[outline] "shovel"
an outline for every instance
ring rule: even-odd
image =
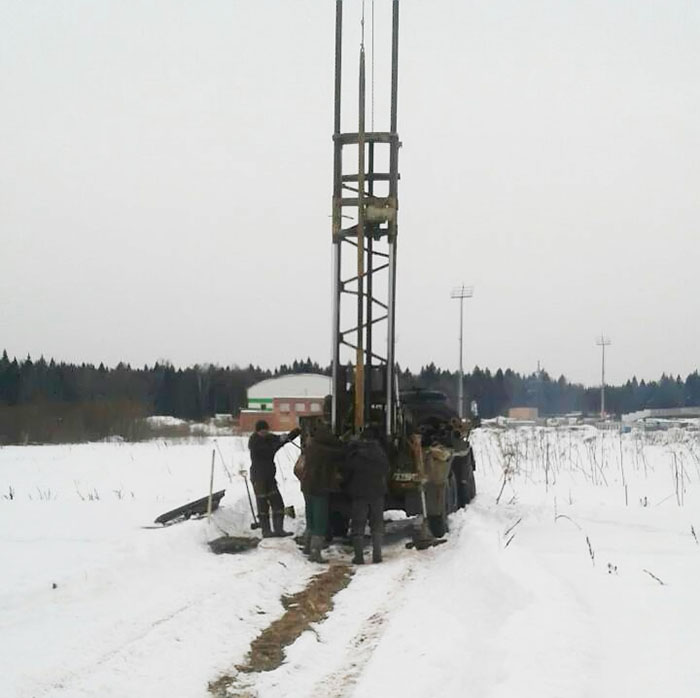
[[[253,520],[250,526],[253,530],[257,529],[261,526],[256,516],[250,492],[248,480],[246,472],[242,469],[240,472],[244,480],[246,488],[247,495],[250,507]]]
[[[260,528],[260,524],[256,516],[251,496],[247,475],[245,471],[241,469],[240,473],[244,480],[246,486],[246,490],[249,503],[253,520],[250,527],[254,530]],[[284,515],[292,519],[296,518],[295,507],[292,505],[284,508]]]

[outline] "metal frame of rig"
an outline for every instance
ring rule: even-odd
[[[359,64],[358,127],[356,132],[341,132],[343,33],[343,0],[336,0],[335,47],[335,83],[333,191],[332,226],[334,284],[333,288],[332,429],[338,435],[350,427],[356,434],[370,424],[383,428],[388,440],[395,436],[397,391],[395,369],[395,317],[398,192],[398,153],[400,145],[397,129],[399,0],[392,0],[390,130],[385,132],[366,129],[367,90],[364,36],[360,47]],[[341,364],[341,349],[344,345],[355,351],[354,375],[349,375],[348,367]],[[345,149],[355,146],[357,150],[356,170],[344,174]],[[343,278],[343,258],[346,250],[357,257],[353,276]],[[386,350],[379,349],[374,332],[379,323],[386,323]],[[355,312],[342,312],[344,295],[356,297]],[[376,165],[382,159],[388,162],[388,171],[376,171]],[[345,218],[354,220],[350,227],[342,227]],[[345,314],[354,324],[344,327]],[[350,394],[346,388],[349,382],[355,385]],[[378,274],[387,274],[380,285]]]
[[[392,0],[389,131],[374,131],[374,25],[372,21],[371,92],[372,97],[370,131],[367,127],[367,91],[363,3],[362,36],[359,54],[357,132],[341,131],[343,54],[343,0],[336,0],[335,45],[335,86],[332,233],[333,251],[332,394],[330,416],[333,433],[345,439],[360,435],[370,427],[370,438],[380,435],[391,464],[385,507],[422,516],[413,536],[416,547],[427,547],[447,531],[447,515],[470,501],[475,494],[474,459],[468,438],[471,425],[462,420],[441,392],[416,389],[399,393],[395,361],[396,264],[398,231],[398,159],[400,144],[397,127],[399,0]],[[331,496],[331,511],[346,517],[338,530],[346,529],[348,501],[341,491]],[[354,351],[354,365],[341,363],[342,349]],[[344,228],[343,222],[349,218],[353,222]],[[346,173],[344,163],[352,165]]]

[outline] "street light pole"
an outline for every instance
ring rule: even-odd
[[[601,412],[600,410],[601,419],[605,419],[605,347],[611,345],[611,340],[602,334],[596,341],[596,345],[601,347],[602,356],[601,373]]]
[[[460,419],[464,419],[463,373],[463,302],[465,298],[469,298],[473,296],[473,286],[465,286],[463,282],[460,287],[455,288],[451,293],[451,298],[460,300],[459,360],[458,407],[458,412]]]

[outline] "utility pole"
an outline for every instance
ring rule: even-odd
[[[460,287],[455,288],[451,293],[451,298],[460,300],[459,348],[458,408],[458,412],[460,419],[464,419],[463,373],[463,302],[465,298],[471,298],[473,295],[473,286],[465,286],[463,282]]]
[[[605,419],[605,347],[611,345],[611,340],[602,334],[596,341],[596,345],[601,347],[602,354],[601,377],[601,408],[600,413],[601,419]]]

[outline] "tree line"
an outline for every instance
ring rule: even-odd
[[[197,421],[222,413],[237,415],[246,404],[247,389],[258,381],[286,373],[323,372],[322,368],[310,359],[299,361],[270,370],[251,365],[244,367],[223,367],[212,365],[197,365],[183,369],[166,362],[140,368],[121,363],[113,368],[85,363],[79,365],[40,358],[34,361],[29,355],[23,360],[11,359],[4,350],[0,359],[0,443],[79,441],[116,436],[132,439],[149,436],[149,429],[142,418],[153,415],[162,415]]]
[[[492,371],[476,367],[472,372],[464,375],[464,395],[468,405],[473,399],[477,402],[480,415],[485,418],[506,415],[509,408],[517,406],[537,407],[541,416],[548,416],[579,412],[586,416],[600,413],[601,386],[591,387],[569,382],[563,375],[556,379],[551,377],[543,370],[526,375],[522,375],[509,369]],[[622,414],[650,408],[669,408],[687,406],[700,406],[700,376],[696,370],[684,379],[665,374],[657,381],[639,381],[635,377],[618,386],[605,385],[605,403],[606,413],[618,416]],[[431,364],[423,367],[416,377],[407,372],[400,375],[400,386],[407,387],[414,384],[420,387],[440,390],[448,394],[454,405],[457,401],[458,379],[456,372],[442,370]]]
[[[246,405],[246,390],[258,381],[278,375],[309,372],[330,374],[330,368],[308,359],[294,361],[271,370],[252,365],[246,367],[206,365],[178,368],[166,362],[140,368],[121,363],[111,369],[103,365],[58,363],[53,360],[11,359],[4,350],[0,359],[0,444],[27,441],[76,441],[118,434],[127,438],[138,438],[146,415],[165,415],[191,420],[201,420],[220,413],[237,415]],[[600,410],[600,390],[569,382],[563,375],[554,380],[543,370],[525,376],[509,369],[493,371],[477,368],[464,376],[464,393],[467,405],[475,399],[481,416],[487,418],[506,413],[513,406],[537,407],[541,415],[577,412],[592,414]],[[619,386],[606,386],[606,412],[617,414],[648,408],[700,405],[700,377],[697,371],[684,378],[663,375],[658,381],[644,382],[634,378]],[[417,387],[442,390],[455,405],[458,388],[456,372],[440,369],[431,363],[416,373],[398,368],[401,389]]]

